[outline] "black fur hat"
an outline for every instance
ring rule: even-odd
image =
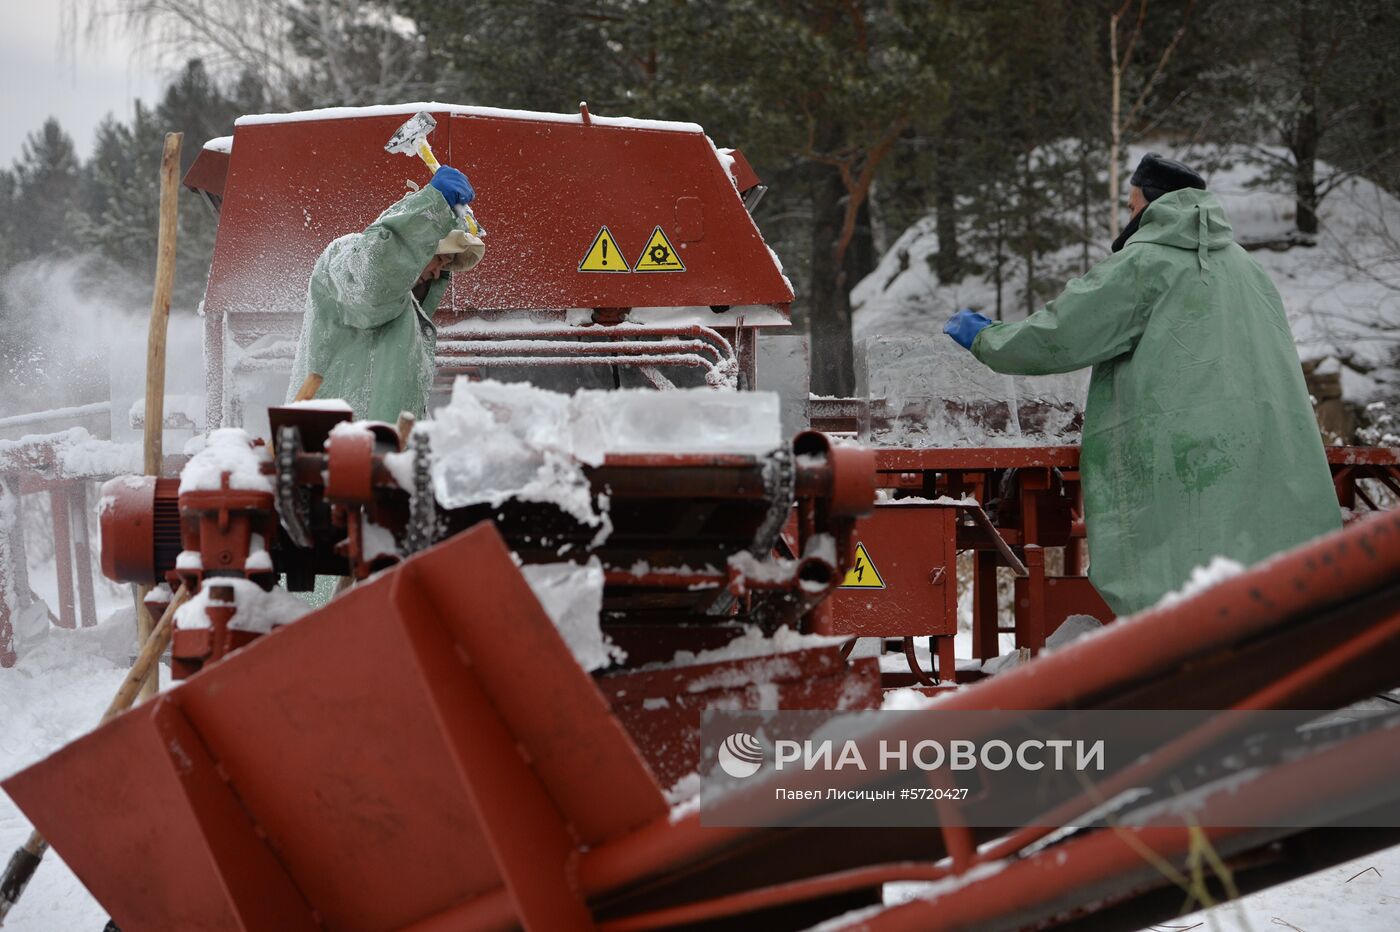
[[[1130,179],[1130,184],[1140,188],[1148,201],[1153,201],[1167,193],[1184,188],[1206,189],[1206,183],[1202,177],[1183,163],[1163,157],[1155,153],[1148,153],[1142,159]]]

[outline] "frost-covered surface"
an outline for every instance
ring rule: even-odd
[[[1400,238],[1400,201],[1363,178],[1345,181],[1323,201],[1318,215],[1322,231],[1316,248],[1258,249],[1251,252],[1280,291],[1303,361],[1340,360],[1344,397],[1364,405],[1386,389],[1393,396],[1400,388],[1394,353],[1400,326],[1400,252],[1394,245]],[[971,307],[991,316],[996,312],[995,285],[989,277],[971,275],[956,283],[941,284],[929,263],[939,250],[932,217],[923,218],[903,233],[871,274],[851,291],[856,341],[872,338],[921,336],[946,343],[954,354],[969,355],[940,332],[944,322],[960,307]],[[1155,151],[1185,160],[1200,170],[1221,202],[1240,243],[1283,241],[1293,226],[1294,199],[1287,187],[1263,188],[1260,168],[1244,163],[1224,164],[1219,148],[1173,150],[1170,146],[1154,145]],[[1014,260],[1008,263],[1003,305],[1007,320],[1023,319],[1024,268]],[[1081,246],[1073,245],[1038,260],[1038,266],[1079,274]],[[1103,242],[1090,245],[1090,262],[1097,262],[1109,254],[1106,230]],[[900,398],[916,395],[921,384],[916,370],[906,389],[895,391]],[[1134,166],[1147,149],[1134,147],[1127,162]],[[974,399],[972,390],[950,393],[949,398]],[[1319,162],[1319,177],[1333,170]],[[1018,380],[1038,385],[1044,379]]]
[[[583,565],[568,563],[529,565],[521,567],[522,574],[581,666],[591,672],[625,660],[627,654],[611,641],[601,629],[600,618],[604,580],[601,564],[595,556]]]
[[[488,107],[448,104],[436,102],[420,102],[388,105],[377,105],[357,107],[333,107],[286,113],[273,113],[242,116],[235,121],[235,127],[318,120],[345,119],[394,115],[402,115],[407,118],[421,111],[433,113],[549,122],[583,124],[582,113],[555,113]],[[702,133],[702,128],[696,123],[640,119],[627,117],[609,117],[590,114],[590,123],[600,126],[659,131]]]
[[[203,447],[191,459],[182,470],[179,493],[222,488],[222,476],[229,473],[229,488],[270,493],[274,490],[271,477],[262,473],[263,464],[271,460],[266,447],[253,445],[248,433],[238,428],[222,428],[211,433]]]
[[[551,503],[586,526],[605,527],[606,514],[593,497],[582,466],[601,464],[608,453],[766,453],[782,445],[777,395],[761,392],[719,392],[701,388],[662,392],[646,390],[581,391],[569,396],[522,383],[474,382],[458,378],[450,403],[437,411],[433,420],[416,427],[430,436],[433,453],[432,477],[436,498],[447,509],[484,503],[497,506],[508,500]],[[412,488],[413,453],[391,454],[386,460],[398,484]]]
[[[312,609],[309,604],[281,588],[266,591],[250,580],[232,577],[218,577],[205,580],[200,592],[177,610],[175,617],[175,627],[179,629],[195,629],[211,627],[206,611],[211,604],[228,605],[214,598],[213,589],[220,586],[232,586],[236,611],[229,623],[230,629],[266,634],[275,628],[290,624]]]
[[[0,460],[11,458],[23,463],[27,452],[40,447],[52,447],[58,475],[53,478],[105,478],[126,473],[141,472],[143,465],[143,455],[140,445],[114,442],[93,437],[85,428],[76,427],[57,433],[25,436],[15,440],[0,440]]]

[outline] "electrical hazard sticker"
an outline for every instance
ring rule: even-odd
[[[578,267],[579,272],[626,273],[632,271],[618,247],[614,236],[606,226],[602,225]]]
[[[847,589],[886,589],[885,583],[875,567],[863,543],[857,543],[855,560],[852,566],[847,572],[840,588]]]
[[[651,236],[645,249],[635,264],[634,271],[639,272],[683,272],[687,270],[659,224]]]

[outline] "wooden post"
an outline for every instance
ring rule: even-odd
[[[80,480],[69,483],[70,527],[72,541],[80,626],[93,628],[97,623],[90,535],[88,525],[88,499],[86,482]]]
[[[63,484],[56,484],[49,489],[55,556],[57,593],[59,605],[59,626],[70,629],[77,627],[74,597],[73,552],[70,523],[70,507],[67,489]]]
[[[174,282],[178,217],[179,170],[182,133],[166,133],[161,163],[158,248],[153,300],[148,333],[148,348],[145,393],[144,466],[147,475],[160,476],[163,454],[164,397],[168,322]],[[152,631],[153,622],[143,603],[149,587],[138,587],[135,599],[138,628],[138,645],[144,646]],[[155,694],[159,677],[151,674],[142,683],[140,695],[143,700]],[[151,665],[151,673],[156,674],[159,665]]]

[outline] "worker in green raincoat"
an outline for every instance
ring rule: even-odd
[[[446,165],[437,171],[429,185],[400,199],[363,231],[335,239],[313,266],[304,319],[289,391],[290,400],[342,399],[352,407],[356,418],[393,422],[404,412],[422,418],[435,373],[436,328],[431,318],[447,286],[450,273],[470,270],[481,260],[485,249],[480,239],[465,228],[456,211],[475,198],[466,175]]]
[[[1341,527],[1341,515],[1299,360],[1279,294],[1261,267],[1237,244],[1220,204],[1194,170],[1149,153],[1132,176],[1129,204],[1135,214],[1108,258],[1068,285],[1060,296],[1022,322],[998,324],[964,308],[950,320],[944,330],[995,372],[1036,376],[1093,367],[1084,419],[1081,462],[1091,581],[1117,616],[1144,610],[1187,581],[1193,569],[1221,555],[1247,565]]]

